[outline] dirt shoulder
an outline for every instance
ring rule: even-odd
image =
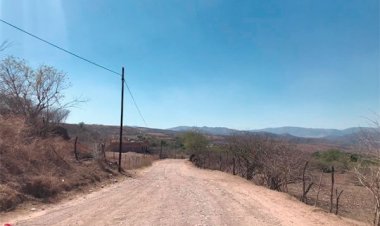
[[[365,225],[365,224],[326,213],[321,210],[306,205],[296,200],[287,194],[276,192],[255,185],[239,177],[216,171],[198,169],[185,160],[164,160],[155,162],[152,167],[139,170],[135,178],[131,178],[86,195],[51,206],[43,210],[25,213],[9,213],[0,215],[0,223],[11,223],[15,225]]]

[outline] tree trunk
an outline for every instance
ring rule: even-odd
[[[376,226],[380,226],[380,206],[378,203],[375,207],[375,214],[373,224]]]
[[[302,179],[303,183],[302,191],[302,195],[300,199],[301,201],[306,203],[307,201],[307,194],[310,190],[312,186],[314,183],[312,182],[309,184],[307,188],[306,189],[306,184],[305,175],[307,167],[309,162],[307,160],[303,169]]]
[[[253,177],[253,168],[249,162],[250,161],[246,160],[246,178],[247,180],[251,180]]]

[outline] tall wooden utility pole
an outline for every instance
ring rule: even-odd
[[[124,67],[122,67],[122,83],[121,100],[121,112],[120,129],[119,146],[119,162],[118,171],[121,172],[121,159],[122,151],[123,133],[123,114],[124,96]]]

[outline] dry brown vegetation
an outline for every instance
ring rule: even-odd
[[[361,159],[359,162],[362,164],[358,164],[355,168],[355,173],[356,177],[361,185],[365,188],[371,193],[374,203],[374,213],[373,224],[379,226],[380,224],[380,124],[378,120],[374,120],[372,123],[374,127],[369,131],[363,131],[361,142],[361,148],[368,156],[372,156],[371,160],[370,158],[371,163],[369,165],[368,159]]]
[[[67,191],[78,188],[85,185],[98,182],[108,177],[115,172],[106,161],[98,159],[92,159],[89,161],[78,161],[74,159],[72,143],[59,137],[52,136],[48,137],[33,136],[33,128],[24,122],[24,118],[7,118],[0,115],[0,211],[12,210],[18,204],[26,200],[52,201],[61,191]]]
[[[260,185],[264,185],[271,189],[281,191],[287,191],[287,185],[295,182],[301,179],[302,170],[307,159],[307,155],[302,152],[297,150],[293,144],[280,140],[274,140],[266,136],[248,134],[232,136],[228,138],[227,143],[222,145],[208,145],[206,138],[202,138],[203,135],[187,134],[184,139],[193,141],[184,141],[187,148],[191,150],[192,154],[190,159],[198,166],[204,168],[216,169],[229,172],[235,175],[239,175],[249,180],[253,180]]]
[[[341,196],[339,203],[339,215],[351,218],[368,223],[372,223],[373,215],[373,208],[374,202],[369,191],[362,186],[359,185],[354,174],[347,172],[337,172],[335,175],[335,187],[344,191]],[[328,212],[330,208],[331,173],[322,173],[321,187],[317,204],[316,201],[318,190],[318,185],[321,172],[318,170],[313,170],[310,172],[316,185],[311,188],[306,203],[310,205],[314,205]],[[302,193],[302,182],[288,185],[289,190],[289,194],[293,195],[296,197],[300,197]],[[333,210],[335,212],[335,206]]]
[[[355,153],[353,154],[334,149],[312,153],[299,150],[296,145],[283,140],[270,138],[262,135],[245,134],[228,137],[225,143],[217,144],[209,143],[204,135],[191,133],[185,135],[185,146],[191,154],[190,160],[199,167],[223,171],[238,175],[270,189],[289,193],[305,203],[319,207],[327,211],[369,223],[373,223],[374,208],[375,203],[371,193],[358,179],[354,172],[354,168],[369,158],[363,155]],[[334,186],[332,189],[331,166],[335,166]],[[372,181],[371,185],[377,185]]]
[[[63,103],[65,97],[64,92],[69,86],[66,74],[53,67],[45,65],[35,68],[28,65],[26,61],[13,57],[7,57],[0,62],[0,190],[0,211],[9,210],[25,200],[32,200],[49,201],[55,199],[59,193],[101,181],[106,178],[112,177],[115,173],[116,163],[107,160],[105,154],[106,137],[112,134],[101,135],[96,131],[88,129],[82,125],[74,125],[75,132],[71,140],[67,129],[61,124],[69,114],[69,107],[78,104],[82,100],[75,99],[69,102]],[[150,157],[133,156],[128,162],[127,169],[149,165],[154,160]],[[4,45],[0,45],[1,50]]]
[[[122,153],[122,167],[124,170],[128,170],[151,166],[153,162],[154,161],[158,159],[158,157],[154,155],[143,154],[131,152],[126,152],[128,153]],[[112,162],[116,164],[118,161],[119,153],[115,152],[106,152],[106,156],[107,160]]]

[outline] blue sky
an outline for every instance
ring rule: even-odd
[[[365,0],[273,1],[269,0],[229,1],[208,0],[202,1],[156,1],[152,0],[120,1],[95,0],[91,1],[63,0],[16,1],[12,0],[0,0],[0,18],[5,20],[89,59],[118,71],[125,65],[127,81],[150,128],[168,128],[180,125],[203,126],[223,126],[239,129],[252,129],[283,126],[296,126],[326,128],[345,128],[353,126],[366,126],[366,118],[380,112],[380,24],[378,0]],[[26,59],[31,65],[50,64],[67,73],[72,86],[67,92],[67,98],[81,96],[90,99],[87,103],[72,109],[68,122],[76,123],[119,124],[120,82],[118,77],[70,56],[0,23],[0,41],[9,40],[13,44],[0,57],[10,54]],[[125,108],[125,124],[130,125],[145,126],[127,94]]]

